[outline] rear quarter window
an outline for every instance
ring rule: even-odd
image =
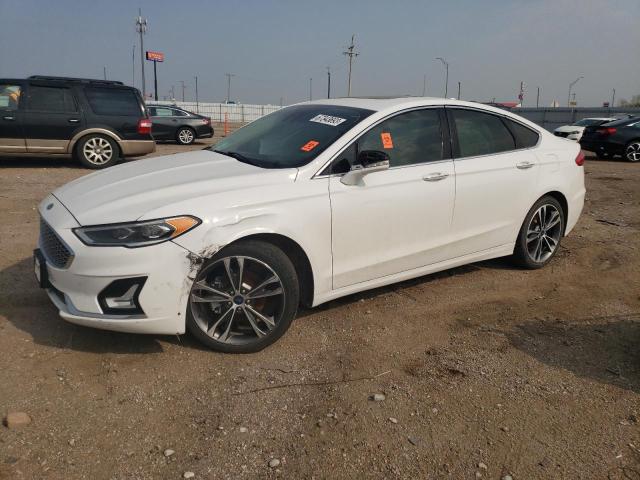
[[[97,88],[90,87],[85,89],[86,98],[91,108],[95,114],[101,115],[124,116],[134,116],[139,117],[143,115],[141,107],[137,96],[133,90],[129,89]]]
[[[514,135],[516,140],[517,148],[529,148],[534,146],[538,143],[539,135],[537,132],[517,122],[510,120],[506,118],[502,118],[508,126],[511,131]]]

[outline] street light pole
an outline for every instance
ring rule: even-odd
[[[235,76],[236,75],[229,73],[224,74],[227,76],[228,83],[227,94],[227,102],[228,104],[230,100],[231,82],[231,77]]]
[[[573,87],[579,80],[584,78],[583,76],[579,76],[577,79],[570,83],[569,88],[568,94],[567,107],[569,107],[571,102],[571,91]]]
[[[448,72],[449,64],[445,59],[441,57],[437,57],[436,60],[440,60],[445,67],[446,72],[445,81],[445,93],[444,97],[447,98],[448,92]]]
[[[142,89],[143,97],[146,101],[146,87],[145,78],[144,61],[145,63],[144,54],[143,35],[146,34],[147,28],[147,19],[143,18],[141,13],[141,9],[139,9],[139,15],[136,21],[136,30],[139,34],[140,38],[140,55],[141,67],[142,85]]]
[[[460,100],[461,96],[461,83],[459,80],[458,85],[458,92],[457,99]]]
[[[328,81],[327,88],[327,96],[328,100],[330,98],[331,82],[331,75],[330,68],[328,65],[327,68]]]
[[[614,104],[615,98],[616,89],[614,87],[612,90],[612,95],[611,106],[612,108],[615,107],[615,102]]]
[[[198,90],[198,77],[196,76],[194,77],[195,81],[195,91],[196,109],[196,113],[199,113],[199,109]]]

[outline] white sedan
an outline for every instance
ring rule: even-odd
[[[559,127],[554,130],[554,135],[578,142],[581,138],[584,131],[587,126],[598,126],[616,120],[616,118],[601,117],[603,118],[586,118],[579,120],[572,124]]]
[[[572,230],[582,210],[585,193],[582,156],[579,146],[558,138],[515,114],[474,103],[431,98],[350,99],[309,102],[287,107],[251,123],[209,149],[132,162],[82,177],[56,190],[40,203],[41,229],[38,249],[34,253],[36,276],[66,321],[111,330],[156,334],[182,334],[187,330],[212,349],[227,352],[253,352],[275,342],[289,327],[300,304],[312,307],[342,296],[482,260],[510,255],[519,266],[536,269],[547,264],[558,250],[562,238]]]

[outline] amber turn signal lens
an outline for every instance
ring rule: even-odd
[[[173,238],[178,236],[184,233],[200,223],[195,219],[191,217],[175,217],[175,218],[166,219],[166,223],[172,226],[175,230],[171,237]]]

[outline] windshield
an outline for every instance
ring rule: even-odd
[[[574,123],[573,126],[590,126],[599,125],[605,122],[607,120],[599,119],[583,119]]]
[[[302,166],[310,162],[352,127],[373,113],[373,111],[358,108],[330,105],[299,105],[284,108],[261,118],[238,130],[209,149],[232,157],[244,162],[264,168],[289,168]]]

